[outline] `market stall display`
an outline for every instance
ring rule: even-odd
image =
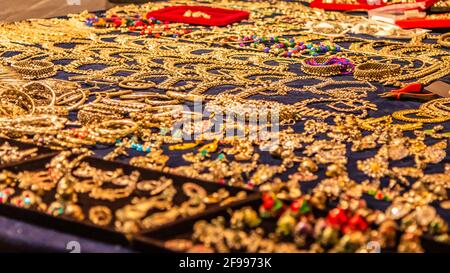
[[[63,18],[31,20],[0,24],[0,135],[6,139],[0,142],[0,213],[5,215],[146,251],[217,252],[373,252],[375,243],[381,251],[404,252],[449,251],[448,224],[450,220],[448,193],[450,182],[450,164],[447,154],[450,122],[449,96],[428,91],[431,83],[450,80],[450,55],[447,33],[439,34],[420,29],[408,30],[384,23],[373,24],[364,16],[314,9],[297,2],[219,1],[174,1],[115,7],[100,13],[83,12]]]

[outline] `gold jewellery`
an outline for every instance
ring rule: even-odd
[[[55,75],[56,73],[55,65],[51,62],[40,60],[27,60],[23,61],[19,61],[12,64],[11,67],[25,79],[41,79],[50,77]]]
[[[398,75],[400,72],[400,64],[386,64],[374,62],[366,62],[368,63],[363,63],[356,66],[354,74],[354,77],[359,80],[378,81],[384,78]]]
[[[200,11],[192,12],[191,10],[187,10],[183,15],[185,17],[202,18],[206,19],[210,19],[212,17],[206,13]]]
[[[95,206],[89,209],[89,220],[93,223],[100,226],[106,226],[110,223],[112,219],[112,215],[111,211],[108,207],[104,206]]]
[[[4,142],[0,147],[0,165],[14,163],[22,161],[25,159],[31,158],[36,156],[37,154],[38,148],[33,148],[22,150],[15,146],[10,145],[8,142]]]

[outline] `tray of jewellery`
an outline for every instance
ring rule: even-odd
[[[51,155],[55,155],[59,152],[43,147],[37,146],[32,144],[10,139],[0,137],[0,168],[19,163],[42,158]]]
[[[232,206],[235,202],[240,203],[259,193],[183,177],[140,168],[90,157],[86,154],[75,154],[65,151],[56,155],[0,169],[0,214],[65,231],[110,242],[128,245],[129,240],[133,235],[152,230],[168,223],[178,221]]]
[[[317,252],[321,253],[326,252],[393,252],[397,249],[403,250],[422,247],[427,251],[450,250],[449,246],[435,241],[429,234],[423,237],[408,227],[420,215],[431,209],[427,206],[419,207],[401,219],[395,219],[390,215],[383,215],[381,211],[369,209],[365,203],[349,201],[337,204],[327,201],[327,208],[323,207],[315,195],[307,195],[292,201],[286,201],[278,198],[272,194],[263,194],[261,198],[256,198],[252,201],[242,205],[218,211],[169,225],[164,228],[143,233],[133,238],[133,246],[140,251],[149,252],[242,253]],[[427,224],[431,226],[441,219],[433,219]],[[439,233],[446,233],[444,229]]]

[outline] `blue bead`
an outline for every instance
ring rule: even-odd
[[[135,149],[137,146],[134,142],[132,145],[131,143],[131,148]]]
[[[143,151],[143,148],[141,144],[138,144],[136,149],[138,150],[136,151]]]
[[[149,148],[146,149],[146,152],[150,152],[151,150],[150,146]]]

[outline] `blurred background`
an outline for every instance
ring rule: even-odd
[[[0,22],[8,22],[33,18],[47,18],[66,15],[70,13],[77,13],[84,10],[93,11],[104,10],[118,4],[142,3],[149,2],[149,0],[28,0],[12,1],[0,0]]]

